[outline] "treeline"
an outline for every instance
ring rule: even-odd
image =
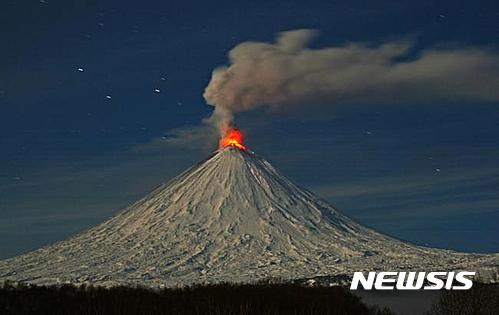
[[[469,314],[484,315],[499,315],[499,284],[485,284],[475,283],[470,290],[462,291],[442,291],[439,300],[433,305],[429,315],[447,315],[454,314],[465,315]]]
[[[240,315],[251,314],[271,315],[276,314],[296,315],[333,314],[366,314],[389,315],[390,311],[373,307],[368,307],[346,289],[339,287],[307,287],[296,284],[268,284],[236,285],[226,284],[199,286],[177,289],[152,290],[144,288],[119,287],[107,288],[87,286],[75,286],[67,285],[46,287],[15,285],[7,283],[0,288],[0,315],[43,314],[57,315],[61,314],[84,315],[104,314],[108,315],[117,314],[123,315],[132,314],[204,314],[202,315],[236,314]]]

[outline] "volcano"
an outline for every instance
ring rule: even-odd
[[[283,280],[308,279],[321,276],[350,275],[355,271],[398,270],[444,271],[457,270],[480,271],[481,276],[497,280],[499,257],[495,255],[459,253],[453,251],[416,246],[387,236],[357,223],[308,191],[297,186],[277,171],[270,163],[243,147],[230,144],[222,147],[206,160],[192,167],[104,223],[69,239],[27,254],[5,260],[0,262],[0,279],[38,284],[71,283],[90,283],[98,285],[140,285],[156,287],[222,282],[247,282],[277,278]]]

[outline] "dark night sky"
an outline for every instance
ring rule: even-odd
[[[420,50],[443,42],[498,50],[499,46],[499,6],[496,1],[295,1],[202,2],[182,1],[22,1],[4,0],[0,5],[0,33],[2,40],[0,57],[0,258],[12,256],[64,238],[100,222],[150,190],[206,156],[214,148],[169,145],[160,139],[176,128],[198,125],[213,109],[203,101],[202,93],[215,67],[227,62],[227,53],[234,45],[247,40],[272,41],[276,32],[299,28],[313,28],[321,31],[321,36],[313,43],[314,47],[341,45],[346,42],[373,41],[409,37],[415,39]],[[499,252],[499,107],[497,103],[472,102],[465,104],[405,104],[401,106],[371,105],[339,108],[322,120],[301,119],[298,115],[281,116],[260,111],[237,115],[237,123],[247,134],[247,145],[300,185],[307,187],[359,221],[391,235],[417,243],[466,251]]]

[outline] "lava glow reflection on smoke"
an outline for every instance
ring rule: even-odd
[[[242,133],[239,129],[235,128],[231,128],[226,131],[225,136],[221,139],[219,143],[219,147],[220,149],[228,147],[235,147],[242,150],[246,150],[246,148],[244,145],[244,137]]]

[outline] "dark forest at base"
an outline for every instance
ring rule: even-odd
[[[226,284],[199,286],[177,289],[152,290],[144,288],[117,287],[109,288],[82,286],[78,287],[67,285],[46,287],[26,286],[15,286],[7,284],[0,291],[0,314],[160,314],[347,314],[390,314],[390,312],[368,307],[346,289],[339,287],[308,287],[291,284],[269,284],[235,285]]]
[[[389,310],[366,305],[346,288],[340,287],[308,287],[296,284],[255,284],[239,285],[225,284],[198,286],[185,288],[154,290],[143,288],[117,287],[109,288],[67,285],[46,287],[18,285],[7,283],[0,288],[0,314],[171,314],[324,314],[392,314]],[[431,310],[433,314],[499,314],[499,285],[478,285],[468,291],[454,292],[445,292]]]

